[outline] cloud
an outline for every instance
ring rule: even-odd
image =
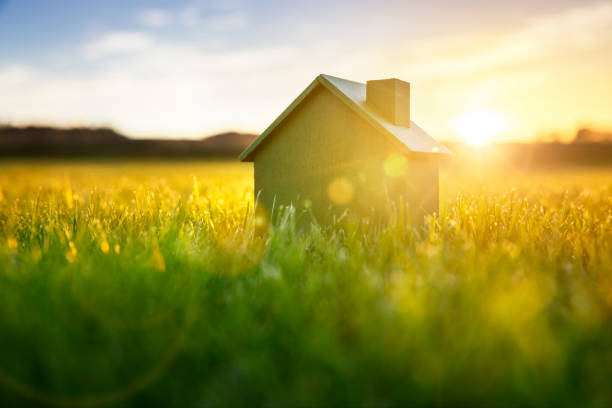
[[[36,70],[31,67],[20,65],[8,65],[1,69],[0,70],[0,90],[6,90],[13,87],[17,87],[23,84],[28,82],[35,74]]]
[[[172,19],[170,13],[164,10],[152,8],[141,11],[138,17],[140,22],[146,26],[156,28],[160,28],[168,25]]]
[[[556,14],[536,17],[531,19],[522,27],[512,31],[490,36],[484,45],[480,35],[465,36],[461,38],[449,37],[432,39],[421,44],[411,44],[403,49],[411,61],[418,61],[411,64],[411,73],[420,77],[460,76],[485,71],[518,66],[556,57],[566,57],[610,46],[612,35],[612,3],[602,3],[570,9]]]
[[[109,32],[90,42],[85,44],[82,48],[83,55],[88,59],[92,60],[114,55],[121,54],[132,53],[146,50],[152,47],[153,41],[151,37],[146,33],[135,31],[119,31],[117,32]]]
[[[249,21],[245,13],[237,11],[225,11],[225,12],[212,15],[203,16],[200,10],[195,7],[186,7],[178,13],[178,19],[184,26],[192,28],[198,28],[204,30],[216,32],[229,32],[242,30],[248,27]]]
[[[294,62],[299,54],[298,50],[289,47],[257,48],[206,53],[191,45],[168,43],[155,43],[145,52],[136,54],[126,53],[109,57],[93,71],[83,71],[66,75],[25,67],[0,67],[0,93],[7,96],[0,99],[0,120],[21,123],[39,122],[63,125],[75,125],[112,126],[133,136],[201,137],[211,132],[233,129],[251,131],[255,128],[263,128],[304,83],[312,79],[307,72],[300,81],[294,81],[296,70]],[[277,83],[277,87],[268,90],[271,83]]]

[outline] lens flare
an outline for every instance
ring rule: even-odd
[[[347,204],[352,200],[354,193],[354,186],[347,178],[343,177],[339,177],[334,179],[329,183],[327,191],[330,199],[334,204],[338,205],[342,205]]]
[[[390,177],[397,178],[402,176],[406,172],[408,165],[408,161],[406,157],[399,154],[390,154],[385,160],[383,164],[384,170],[386,174]]]

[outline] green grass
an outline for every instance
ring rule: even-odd
[[[0,405],[125,406],[289,405],[578,406],[612,406],[612,169],[535,170],[527,172],[488,169],[444,170],[441,177],[441,213],[413,229],[395,221],[384,227],[348,224],[297,231],[289,212],[269,231],[253,213],[250,167],[237,164],[91,162],[70,163],[0,162]]]

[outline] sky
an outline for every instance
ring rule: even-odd
[[[511,140],[524,141],[546,138],[571,139],[578,127],[612,130],[612,2],[583,0],[499,1],[472,0],[386,1],[277,1],[81,0],[0,0],[0,123],[66,126],[108,126],[133,137],[193,138],[230,130],[261,133],[320,72],[357,81],[394,77],[411,82],[411,118],[438,140]]]

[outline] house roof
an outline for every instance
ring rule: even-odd
[[[257,149],[264,139],[268,137],[315,88],[320,85],[325,87],[344,102],[355,112],[375,127],[379,131],[387,136],[400,147],[404,147],[413,152],[435,154],[452,154],[449,150],[430,136],[412,120],[409,127],[395,125],[374,112],[366,103],[366,84],[322,74],[316,78],[251,145],[244,150],[238,158],[242,161],[250,161],[252,153]]]

